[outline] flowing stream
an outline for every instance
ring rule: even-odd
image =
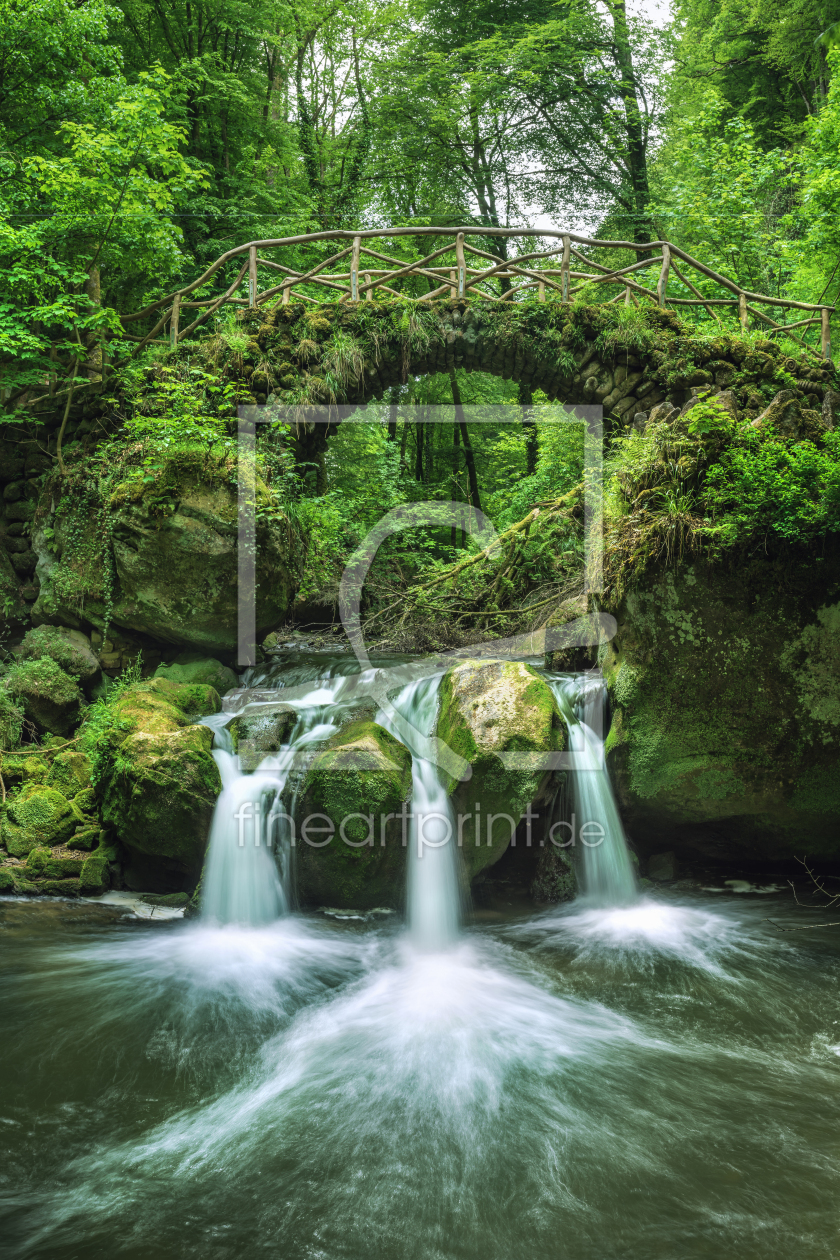
[[[222,1260],[281,1255],[287,1260],[700,1260],[833,1260],[840,1248],[835,1192],[840,1165],[840,940],[828,932],[780,934],[778,928],[813,921],[787,894],[739,898],[725,889],[638,893],[604,769],[596,696],[586,679],[551,679],[568,713],[575,752],[573,807],[604,827],[604,844],[583,851],[583,896],[545,912],[462,913],[453,846],[439,844],[451,820],[438,772],[426,754],[437,701],[436,679],[403,684],[382,723],[412,729],[414,812],[408,857],[408,925],[334,921],[293,911],[293,877],[276,802],[290,799],[292,754],[329,732],[354,683],[341,663],[304,655],[257,683],[287,690],[297,713],[286,748],[244,775],[229,744],[216,752],[224,780],[205,879],[205,916],[197,922],[137,923],[103,903],[0,900],[0,1007],[4,1016],[0,1237],[9,1260]]]

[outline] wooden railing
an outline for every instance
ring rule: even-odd
[[[372,299],[374,295],[405,296],[398,287],[415,277],[425,278],[430,290],[415,299],[423,302],[446,295],[509,303],[534,290],[539,301],[550,299],[567,303],[586,286],[607,285],[619,290],[609,301],[649,301],[663,307],[702,307],[715,319],[728,310],[736,311],[741,327],[746,329],[751,317],[801,342],[795,331],[820,324],[820,356],[831,358],[830,319],[834,306],[802,302],[748,291],[667,241],[638,242],[597,240],[569,232],[540,229],[408,227],[360,231],[333,231],[249,242],[224,253],[196,281],[121,319],[124,326],[160,314],[152,329],[136,338],[138,351],[168,327],[170,345],[184,340],[226,304],[255,308],[273,301],[288,304],[292,297],[310,303]],[[467,236],[482,239],[538,238],[558,243],[508,260],[468,242]],[[344,246],[303,272],[264,254],[268,251],[280,254],[333,241]],[[397,257],[372,247],[374,241],[440,238],[442,245],[420,258]],[[200,300],[188,300],[232,260],[244,259],[232,283],[220,295]],[[615,269],[595,260],[594,253],[604,251],[636,252],[637,261]],[[762,310],[805,312],[805,317],[790,323],[780,322]],[[265,272],[279,274],[280,282],[258,289]],[[674,296],[673,278],[693,297]],[[656,272],[654,287],[640,283],[651,268]],[[694,271],[708,291],[702,292],[685,272]],[[185,327],[182,316],[187,310],[198,312]],[[247,297],[236,296],[247,275]],[[494,286],[504,281],[501,293]]]

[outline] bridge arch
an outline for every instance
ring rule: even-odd
[[[700,334],[670,310],[649,306],[636,311],[611,305],[563,305],[558,302],[503,304],[465,298],[419,303],[401,301],[322,304],[310,309],[297,302],[249,312],[242,327],[250,335],[246,351],[221,350],[220,368],[245,380],[257,405],[271,399],[294,408],[301,421],[301,455],[310,459],[325,443],[325,427],[305,424],[308,407],[329,405],[356,407],[381,398],[411,376],[448,372],[451,368],[490,373],[525,385],[567,405],[594,404],[603,406],[607,432],[642,425],[657,406],[666,414],[692,406],[695,399],[714,396],[741,418],[757,419],[781,393],[813,436],[833,425],[840,405],[833,364],[804,355],[786,356],[777,343],[738,333]]]

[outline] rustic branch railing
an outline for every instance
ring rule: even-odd
[[[305,302],[371,300],[375,294],[406,296],[393,286],[421,277],[429,284],[429,291],[414,298],[422,303],[447,294],[457,297],[475,296],[492,302],[510,302],[533,289],[541,303],[555,297],[566,304],[587,286],[616,286],[619,291],[609,300],[639,303],[643,299],[664,307],[701,307],[718,322],[721,310],[734,309],[744,330],[752,317],[785,334],[820,324],[820,356],[830,360],[830,319],[835,307],[762,294],[744,289],[669,242],[601,241],[569,232],[535,229],[408,227],[359,231],[335,231],[248,242],[224,253],[192,283],[140,310],[122,317],[123,326],[160,314],[149,332],[136,338],[135,353],[155,339],[168,323],[171,346],[186,339],[224,305],[257,308],[273,301],[288,305],[292,296]],[[508,259],[471,245],[466,237],[485,239],[537,238],[558,244]],[[290,251],[333,241],[343,247],[304,272],[263,254],[267,251]],[[412,239],[444,238],[442,244],[421,258],[400,258],[373,248],[372,241],[406,241]],[[230,261],[243,259],[234,280],[221,295],[190,301]],[[638,261],[610,269],[590,255],[604,249],[642,254]],[[805,318],[786,325],[760,308],[806,312]],[[686,273],[691,269],[704,281],[733,296],[703,291]],[[278,273],[281,282],[259,291],[260,273]],[[657,268],[655,287],[645,287],[642,272]],[[187,309],[197,314],[183,329],[181,316]],[[236,296],[247,272],[247,297]],[[675,296],[673,279],[691,296]],[[491,290],[488,283],[506,281],[501,292]],[[573,259],[582,269],[572,269]]]

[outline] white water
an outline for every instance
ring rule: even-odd
[[[297,753],[306,745],[328,738],[337,728],[322,718],[322,710],[333,704],[342,679],[333,687],[318,685],[296,704],[300,711],[287,744],[277,755],[266,756],[253,774],[243,772],[240,757],[219,747],[212,753],[220,771],[223,788],[216,805],[211,828],[202,891],[202,917],[207,923],[264,926],[289,913],[294,901],[294,877],[290,831],[285,815],[282,796]],[[216,742],[232,747],[228,733],[218,722],[207,721],[214,728]]]
[[[405,720],[397,731],[389,717],[380,711],[376,721],[408,745],[412,755],[412,798],[408,842],[407,893],[409,931],[413,944],[421,950],[434,951],[450,947],[457,939],[460,915],[455,832],[450,801],[435,766],[422,755],[424,741],[432,734],[437,712],[440,681],[440,676],[408,684],[399,694],[393,705]]]
[[[599,843],[583,840],[578,846],[578,863],[585,900],[593,906],[608,907],[625,905],[637,899],[638,890],[631,857],[606,765],[604,743],[606,692],[603,680],[572,680],[568,678],[548,678],[567,723],[570,752],[575,755],[575,765],[571,772],[577,835],[585,824],[596,824],[587,833],[589,837],[603,837]]]

